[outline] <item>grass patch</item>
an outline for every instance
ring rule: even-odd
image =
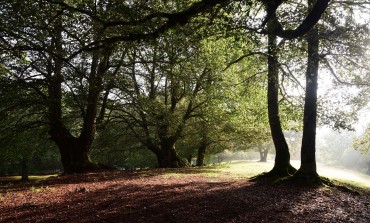
[[[55,188],[53,187],[48,187],[50,186],[42,187],[44,186],[38,187],[33,186],[30,188],[31,192],[37,193],[49,191],[55,191]]]
[[[167,173],[163,173],[161,176],[164,178],[181,178],[185,176],[195,176],[196,174],[179,173],[177,173],[173,172],[169,172]]]
[[[234,178],[250,178],[263,172],[264,172],[268,171],[272,169],[273,163],[269,162],[265,162],[247,161],[240,161],[236,162],[232,162],[228,168],[221,168],[220,170],[221,172],[230,176]]]
[[[40,188],[38,188],[34,186],[33,186],[30,188],[31,192],[36,193],[40,192],[43,190]]]
[[[30,175],[29,178],[29,182],[34,183],[40,183],[40,182],[49,178],[57,177],[59,175],[57,174],[52,174],[50,175]],[[2,176],[4,177],[0,177],[0,183],[15,183],[20,182],[21,178],[21,176]]]
[[[203,176],[211,178],[216,178],[221,176],[221,173],[217,172],[206,172],[201,174],[203,175]]]
[[[195,173],[194,172],[190,173],[179,172],[177,173],[174,172],[164,173],[161,175],[163,178],[181,178],[187,176],[195,177],[198,176],[203,176],[211,178],[216,178],[221,176],[221,172],[219,171],[214,171],[211,169],[203,168],[205,169],[198,169],[200,170]]]
[[[223,163],[210,166],[198,167],[188,168],[166,169],[161,175],[165,178],[171,178],[169,177],[180,178],[186,176],[203,176],[211,178],[223,177],[227,177],[237,179],[244,179],[249,178],[256,175],[261,172],[270,170],[273,164],[269,163],[262,163],[250,161],[249,162],[245,161],[239,161],[241,162]]]
[[[370,185],[363,182],[359,182],[350,180],[337,179],[335,178],[330,180],[336,185],[348,188],[352,190],[360,193],[361,194],[367,191],[368,193],[370,190]]]
[[[259,174],[270,171],[274,165],[273,161],[268,162],[246,161],[236,161],[238,162],[225,163],[218,165],[202,167],[193,168],[184,171],[187,172],[197,170],[200,174],[211,177],[227,176],[231,178],[239,179],[243,179],[250,178]],[[330,167],[323,165],[319,165],[318,170],[320,175],[328,178],[332,181],[337,185],[342,185],[347,187],[352,188],[357,191],[370,191],[370,176],[362,174],[358,172],[338,168]],[[300,165],[295,163],[298,168]]]

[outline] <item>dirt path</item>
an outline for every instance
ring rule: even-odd
[[[64,176],[43,181],[37,184],[20,185],[0,185],[0,222],[167,222],[334,222],[370,222],[370,198],[369,193],[358,195],[333,188],[303,188],[283,185],[273,186],[268,183],[257,183],[231,177],[226,173],[219,175],[193,169],[184,170],[157,170],[109,172]]]

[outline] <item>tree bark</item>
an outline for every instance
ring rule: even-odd
[[[162,142],[161,144],[161,148],[155,153],[157,158],[159,167],[162,168],[173,168],[189,166],[186,160],[180,158],[177,153],[175,149],[174,144],[170,142]]]
[[[270,175],[281,176],[289,176],[295,172],[295,168],[291,166],[290,161],[290,156],[289,149],[282,130],[279,114],[278,91],[279,80],[278,67],[277,42],[277,38],[274,34],[269,34],[268,37],[268,114],[270,129],[276,152],[275,163],[273,169],[269,173]],[[268,26],[271,26],[272,22],[268,22]]]
[[[317,105],[318,72],[319,68],[319,43],[318,30],[315,26],[309,33],[307,38],[308,46],[308,55],[306,75],[306,90],[304,110],[303,130],[303,134],[301,152],[301,165],[299,169],[295,175],[297,177],[314,180],[318,178],[316,163],[315,153],[316,149],[315,147],[316,143],[316,127]],[[309,0],[309,4],[312,5],[314,4],[315,0]]]
[[[84,172],[99,170],[99,166],[91,162],[89,158],[89,154],[92,140],[90,138],[87,142],[79,138],[72,136],[68,130],[65,128],[63,129],[59,129],[51,133],[52,140],[56,143],[59,149],[61,155],[61,159],[64,171],[64,174],[70,174]]]
[[[196,166],[204,166],[204,162],[206,149],[207,147],[207,143],[201,143],[198,149],[197,159],[196,164]]]
[[[98,165],[92,163],[89,158],[89,154],[92,143],[95,137],[96,129],[96,121],[98,110],[99,97],[102,90],[102,77],[108,67],[108,62],[111,51],[107,48],[98,52],[94,52],[92,58],[86,109],[83,113],[83,118],[82,129],[79,136],[73,136],[63,122],[62,107],[62,84],[64,80],[63,73],[63,60],[59,57],[51,57],[48,66],[49,81],[48,88],[48,94],[49,100],[48,104],[49,112],[49,122],[50,128],[49,132],[51,139],[55,142],[59,149],[64,170],[64,174],[69,174],[81,172],[92,171],[99,169]],[[54,36],[54,51],[59,55],[63,55],[62,30],[62,20],[59,18],[55,25]]]

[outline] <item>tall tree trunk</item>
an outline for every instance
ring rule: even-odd
[[[89,158],[89,155],[91,143],[84,141],[80,138],[75,137],[71,135],[69,131],[65,128],[51,133],[52,139],[57,145],[59,149],[61,155],[61,159],[64,171],[64,174],[71,174],[75,173],[93,171],[99,169],[99,166],[91,162]],[[93,140],[88,140],[91,142]]]
[[[308,44],[308,55],[306,75],[306,90],[304,110],[303,130],[303,134],[301,152],[301,165],[299,169],[295,175],[297,177],[314,180],[318,178],[316,167],[315,149],[316,141],[316,127],[317,105],[318,72],[319,66],[319,43],[318,30],[315,26],[308,34],[307,40]],[[309,5],[313,5],[317,0],[309,0]]]
[[[289,149],[282,130],[279,114],[278,91],[279,80],[278,67],[277,43],[277,39],[275,35],[269,33],[268,38],[268,115],[270,128],[272,137],[275,147],[276,152],[275,163],[273,169],[269,173],[269,175],[280,176],[289,176],[295,172],[295,168],[291,166],[290,161],[290,156]],[[270,21],[267,26],[272,26],[274,22]]]
[[[62,84],[64,80],[62,72],[63,64],[63,60],[59,57],[51,57],[48,65],[49,81],[48,89],[49,101],[49,121],[50,129],[49,133],[52,140],[58,145],[65,174],[69,174],[81,172],[92,171],[99,169],[98,165],[92,163],[89,158],[89,154],[92,143],[95,137],[97,109],[99,100],[100,93],[102,90],[102,76],[108,66],[108,60],[111,52],[108,47],[101,52],[94,52],[93,54],[91,66],[86,110],[83,113],[83,120],[82,131],[78,137],[72,135],[63,122],[62,113]],[[55,38],[53,44],[55,49],[53,50],[59,55],[63,55],[62,30],[62,20],[59,18],[55,27],[54,34]],[[103,56],[102,57],[99,63],[99,55]]]

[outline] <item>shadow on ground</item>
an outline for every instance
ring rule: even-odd
[[[41,185],[21,189],[5,192],[4,187],[0,199],[0,222],[7,222],[370,222],[369,212],[370,204],[368,194],[360,196],[329,188],[318,187],[304,188],[296,186],[282,185],[272,185],[267,182],[251,182],[245,179],[234,179],[223,176],[219,177],[208,177],[197,169],[189,169],[184,175],[170,175],[180,173],[175,170],[169,171],[162,170],[98,173],[69,176],[48,180]]]

